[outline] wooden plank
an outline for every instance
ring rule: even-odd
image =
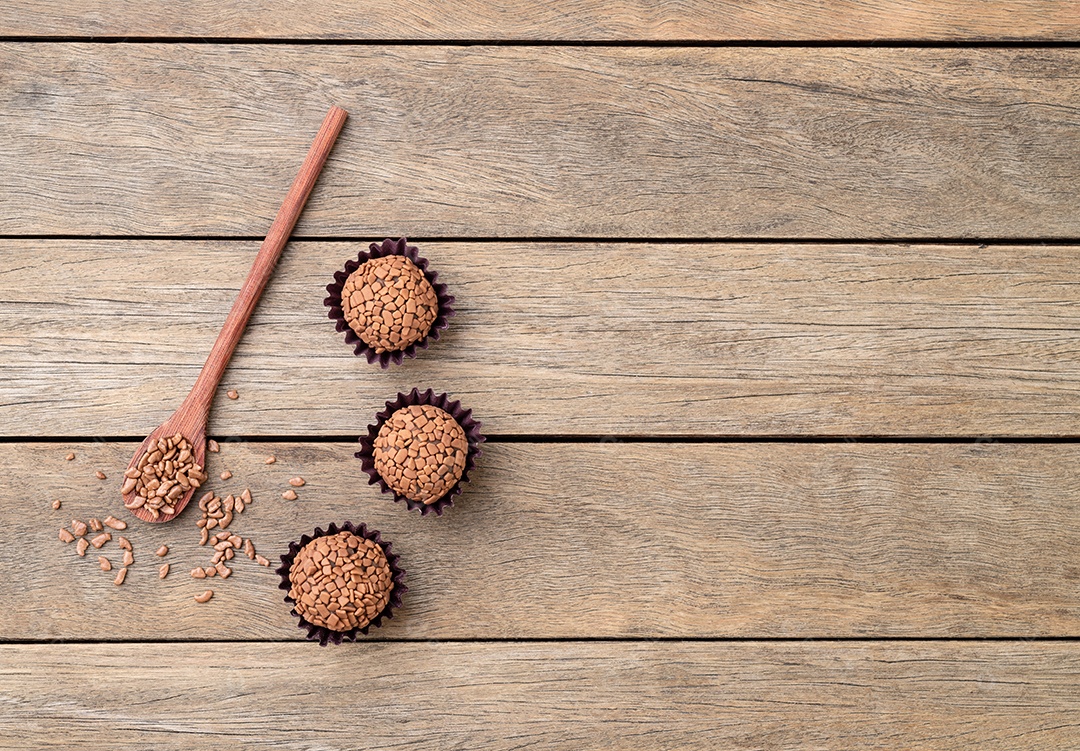
[[[806,40],[1080,40],[1080,6],[1073,0],[991,0],[974,4],[957,0],[933,0],[917,3],[895,0],[836,0],[826,3],[809,3],[804,0],[761,0],[752,3],[724,1],[566,0],[559,4],[481,0],[435,3],[422,0],[373,0],[360,4],[346,0],[317,0],[300,4],[283,0],[263,0],[254,8],[204,0],[189,0],[182,5],[158,0],[9,0],[0,7],[0,35],[139,36],[336,39],[497,40],[711,41]]]
[[[778,644],[640,643],[438,644],[366,644],[327,650],[298,644],[227,644],[11,645],[0,647],[0,749],[125,749],[129,748],[204,749],[214,742],[259,749],[520,748],[701,749],[896,749],[1018,751],[1060,751],[1080,744],[1080,651],[1075,643],[813,643]]]
[[[508,243],[422,243],[422,249],[458,298],[459,313],[444,339],[403,367],[383,371],[354,356],[324,312],[325,285],[361,243],[300,243],[289,246],[231,366],[211,420],[216,435],[350,435],[362,430],[387,399],[414,386],[443,389],[471,405],[489,433],[578,435],[1076,435],[1080,405],[1080,267],[1077,247],[711,244],[691,245]],[[192,385],[257,248],[252,242],[0,241],[0,435],[143,436],[167,417]],[[229,387],[241,391],[238,402],[224,398]]]
[[[228,467],[235,479],[210,486],[233,494],[249,486],[257,502],[230,529],[252,540],[262,554],[275,560],[299,535],[335,521],[367,522],[392,541],[408,574],[405,606],[375,636],[381,639],[652,637],[1078,637],[1080,631],[1080,481],[1076,477],[1080,446],[1024,444],[491,444],[462,500],[442,518],[421,518],[368,487],[349,443],[227,443],[209,465],[212,478]],[[136,444],[104,442],[81,444],[0,444],[0,461],[9,480],[0,487],[0,522],[8,540],[0,551],[0,640],[129,639],[301,639],[273,572],[242,558],[228,581],[209,580],[217,595],[206,605],[193,602],[208,582],[190,579],[191,568],[208,563],[211,553],[197,545],[196,512],[168,525],[134,524],[127,533],[137,558],[123,587],[56,537],[61,522],[124,513],[116,497],[117,480]],[[173,574],[160,582],[153,550],[168,543]],[[280,499],[289,478],[299,474],[307,480],[296,503]],[[115,560],[118,549],[110,542],[101,551]],[[111,478],[103,483],[92,475],[99,467]],[[271,468],[262,462],[268,452],[278,457]]]
[[[0,234],[263,235],[329,102],[353,112],[299,227],[300,235],[351,236],[396,232],[432,237],[1068,238],[1080,236],[1080,184],[1074,178],[1080,155],[1080,49],[899,49],[345,46],[10,44],[0,46],[2,163]]]

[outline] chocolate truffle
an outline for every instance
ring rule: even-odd
[[[390,415],[380,429],[373,446],[375,469],[391,489],[401,496],[425,504],[432,504],[449,492],[460,479],[465,468],[468,445],[465,432],[452,416],[442,409],[426,404],[403,407]]]
[[[386,608],[394,585],[390,566],[381,545],[347,531],[315,538],[297,552],[289,569],[290,596],[295,602],[296,613],[311,624],[341,632],[365,627]]]
[[[375,353],[402,350],[426,336],[437,317],[439,305],[435,290],[419,268],[408,258],[402,255],[390,255],[366,260],[345,281],[341,294],[343,316],[350,327]]]

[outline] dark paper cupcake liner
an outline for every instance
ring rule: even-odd
[[[362,461],[362,468],[369,476],[369,484],[380,484],[383,493],[392,494],[395,501],[403,501],[409,510],[418,509],[423,517],[432,513],[440,517],[444,510],[454,505],[454,497],[460,494],[471,470],[475,467],[475,461],[481,454],[480,445],[485,439],[480,433],[481,423],[472,418],[472,409],[462,409],[460,401],[451,401],[446,393],[436,395],[432,389],[422,392],[415,388],[409,394],[399,393],[396,400],[386,402],[386,409],[376,415],[376,423],[368,426],[368,435],[359,439],[361,450],[354,455]],[[439,499],[429,504],[422,503],[398,494],[388,485],[375,468],[374,442],[385,421],[400,408],[415,405],[431,405],[442,409],[451,415],[464,430],[468,444],[465,467],[458,482]]]
[[[292,614],[299,619],[298,627],[307,631],[307,639],[318,642],[324,647],[329,641],[339,645],[342,641],[355,641],[358,634],[366,635],[371,627],[380,627],[384,618],[389,619],[393,618],[392,610],[401,606],[403,596],[408,590],[403,583],[406,572],[398,564],[399,556],[391,552],[392,543],[382,541],[379,532],[375,530],[368,530],[364,524],[357,526],[347,521],[340,525],[330,524],[326,531],[317,527],[312,535],[305,534],[297,541],[290,543],[288,552],[281,556],[282,566],[276,569],[282,580],[278,587],[288,593],[291,589],[289,572],[296,555],[305,546],[316,538],[335,535],[343,531],[347,531],[378,544],[383,550],[391,571],[393,585],[388,603],[384,610],[362,628],[354,628],[343,632],[310,623],[297,612],[295,607],[296,601],[287,594],[283,600],[293,605]]]
[[[455,314],[452,305],[456,298],[447,292],[446,285],[437,282],[438,273],[428,268],[429,262],[419,254],[417,246],[408,246],[405,237],[397,240],[386,239],[382,244],[372,243],[367,251],[360,252],[356,260],[349,260],[342,271],[334,272],[335,282],[325,287],[329,295],[323,302],[330,309],[328,317],[336,321],[336,331],[345,333],[346,344],[355,345],[354,352],[356,356],[364,355],[369,363],[377,362],[386,370],[391,362],[399,366],[405,358],[415,358],[418,349],[426,349],[431,341],[437,341],[449,324],[447,320]],[[423,338],[401,350],[378,353],[361,339],[349,325],[345,318],[342,306],[342,289],[349,276],[368,260],[391,255],[402,255],[408,258],[419,268],[433,288],[438,300],[438,313],[428,332]]]

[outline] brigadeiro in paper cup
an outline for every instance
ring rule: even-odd
[[[378,361],[384,369],[392,362],[400,365],[405,357],[414,358],[418,349],[426,349],[429,342],[438,340],[454,311],[451,307],[455,298],[447,293],[446,286],[437,281],[438,274],[429,268],[428,260],[419,255],[417,247],[408,245],[405,237],[395,241],[388,239],[381,244],[373,243],[354,260],[347,261],[343,270],[334,274],[335,282],[326,287],[329,296],[323,302],[330,310],[327,317],[335,320],[337,332],[345,332],[345,343],[355,346],[353,354],[365,356],[370,364]]]
[[[463,409],[459,401],[451,401],[446,393],[437,395],[430,389],[424,392],[414,388],[409,394],[399,393],[396,400],[386,402],[386,409],[376,415],[376,423],[368,427],[368,435],[360,438],[361,450],[354,455],[362,460],[362,468],[370,477],[369,484],[380,484],[383,493],[391,493],[396,501],[403,501],[409,510],[418,509],[422,515],[434,514],[439,516],[453,504],[481,452],[479,448],[484,439],[480,432],[481,424],[472,418],[472,409]]]
[[[392,619],[392,610],[401,606],[402,596],[408,591],[403,582],[406,573],[398,564],[398,556],[391,552],[391,543],[382,540],[378,531],[344,521],[343,525],[331,524],[325,532],[320,528],[290,544],[288,552],[281,556],[282,566],[276,570],[282,580],[278,587],[288,593],[284,599],[293,605],[292,613],[299,619],[299,628],[307,630],[307,638],[324,646],[329,642],[355,641],[358,634],[367,634],[370,627],[379,627],[384,619]]]

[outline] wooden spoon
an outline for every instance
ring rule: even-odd
[[[134,454],[128,469],[135,467],[143,454],[157,444],[158,438],[167,439],[179,433],[190,442],[195,461],[206,470],[206,429],[209,413],[217,388],[232,354],[265,287],[347,117],[347,111],[335,106],[328,112],[302,165],[254,261],[250,271],[191,391],[176,412],[146,438]],[[149,522],[166,522],[178,516],[196,491],[193,486],[171,504],[176,511],[171,514],[159,513],[156,518],[149,508],[140,507],[131,510],[141,520]],[[127,508],[136,501],[135,491],[121,495]]]

